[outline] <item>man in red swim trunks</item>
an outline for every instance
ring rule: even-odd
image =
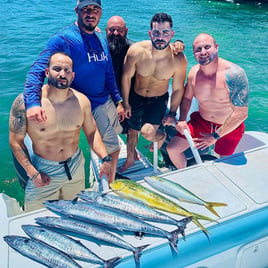
[[[166,147],[170,158],[174,165],[179,169],[186,167],[186,158],[183,152],[190,147],[183,134],[185,128],[191,133],[197,149],[204,149],[215,144],[215,152],[222,157],[232,154],[243,135],[245,127],[244,122],[248,115],[248,94],[249,90],[247,77],[243,69],[237,65],[228,61],[218,57],[218,46],[214,38],[210,35],[205,33],[200,33],[193,42],[193,50],[194,56],[198,64],[191,69],[188,76],[184,96],[180,108],[180,116],[179,120],[176,124],[177,133]],[[199,103],[199,111],[192,114],[191,119],[187,124],[186,119],[193,97],[197,99]]]

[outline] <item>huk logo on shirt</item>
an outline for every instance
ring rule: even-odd
[[[91,53],[87,53],[88,55],[88,61],[90,62],[94,61],[92,62],[108,61],[108,55],[104,55],[106,54],[103,52],[100,54],[98,54],[94,52],[93,53],[89,54]]]

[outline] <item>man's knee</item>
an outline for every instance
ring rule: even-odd
[[[169,154],[175,152],[178,154],[182,153],[187,149],[189,148],[189,144],[188,143],[185,139],[178,137],[174,136],[168,144],[167,143],[166,149],[168,153]]]
[[[155,137],[157,129],[151,124],[147,123],[146,124],[145,123],[141,129],[141,134],[145,139],[153,141]]]

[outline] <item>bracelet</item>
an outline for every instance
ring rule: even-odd
[[[219,140],[221,138],[217,132],[213,132],[212,135],[215,140]]]
[[[30,179],[33,180],[37,177],[40,173],[38,170]]]

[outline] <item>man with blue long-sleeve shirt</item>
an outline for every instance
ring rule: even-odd
[[[117,136],[122,130],[118,118],[124,114],[124,110],[114,74],[111,57],[109,51],[106,39],[101,33],[95,32],[95,28],[99,22],[102,14],[101,0],[79,0],[76,7],[77,21],[73,24],[61,30],[51,37],[47,43],[44,49],[27,74],[25,89],[24,100],[27,111],[27,118],[33,122],[40,123],[46,120],[46,116],[40,105],[40,90],[43,84],[45,77],[45,69],[47,66],[48,60],[51,54],[60,51],[67,53],[72,58],[74,65],[75,78],[71,85],[71,87],[85,94],[91,102],[93,114],[107,151],[109,155],[102,161],[112,161],[113,175],[110,182],[114,180],[119,153],[120,149]]]

